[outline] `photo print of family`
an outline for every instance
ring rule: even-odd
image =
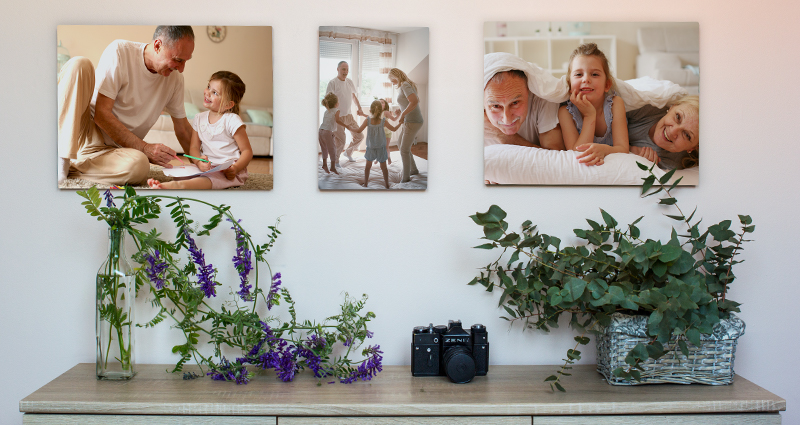
[[[177,26],[61,25],[57,27],[58,87],[58,188],[83,189],[96,185],[101,188],[129,186],[153,189],[218,189],[271,190],[273,186],[272,131],[273,84],[272,77],[272,26]]]
[[[422,190],[427,189],[428,104],[429,30],[423,27],[388,27],[370,28],[335,26],[319,27],[319,90],[318,187],[322,190],[372,189],[377,190],[395,189]]]
[[[653,172],[659,177],[675,168],[673,181],[682,177],[680,185],[697,185],[699,180],[699,24],[690,22],[485,22],[484,27],[484,176],[485,184],[522,185],[641,185],[648,172],[641,169],[637,163],[650,167],[656,165]]]

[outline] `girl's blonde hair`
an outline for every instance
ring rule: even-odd
[[[572,64],[575,57],[582,56],[594,56],[600,59],[606,78],[611,81],[611,89],[616,91],[617,89],[615,81],[611,73],[608,61],[604,53],[599,49],[595,43],[587,43],[581,45],[573,51],[570,56],[566,81],[568,86],[568,89],[571,90],[571,83],[570,78],[572,70]]]
[[[372,118],[379,119],[384,111],[383,106],[380,100],[376,100],[371,103],[370,108],[370,113],[372,117]]]
[[[221,100],[220,105],[226,105],[230,100],[235,104],[227,111],[222,113],[229,112],[239,115],[240,111],[239,105],[244,94],[246,88],[245,84],[237,74],[227,71],[220,71],[213,73],[209,80],[210,81],[217,80],[221,82],[222,88],[222,93],[220,93]]]
[[[682,168],[688,168],[700,165],[699,164],[699,137],[698,140],[698,144],[691,152],[687,152],[687,157],[683,158],[680,164]],[[698,119],[699,124],[699,96],[695,95],[688,95],[683,97],[671,106],[687,105],[693,109]]]
[[[408,82],[416,92],[417,87],[413,81],[409,79],[407,75],[404,72],[397,68],[393,68],[389,70],[389,75],[394,76],[398,81],[398,87],[402,85],[403,82]]]
[[[328,92],[323,99],[321,103],[322,105],[328,109],[335,107],[338,102],[338,97],[332,92]]]

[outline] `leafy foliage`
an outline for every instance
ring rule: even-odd
[[[729,219],[700,230],[700,219],[694,219],[696,210],[686,216],[671,193],[680,180],[668,185],[674,169],[659,179],[652,172],[653,168],[637,164],[650,174],[643,182],[642,197],[663,193],[658,203],[676,209],[678,214],[665,216],[681,223],[686,229],[682,235],[673,229],[667,242],[640,238],[639,219],[623,227],[607,212],[601,209],[599,221],[587,219],[588,228],[574,229],[575,236],[586,241],[583,245],[562,247],[560,238],[539,232],[530,220],[523,222],[520,233],[508,231],[505,211],[493,204],[487,212],[470,216],[474,222],[483,227],[485,243],[474,248],[501,250],[499,258],[485,267],[469,284],[479,284],[491,292],[496,288],[502,290],[499,302],[506,314],[502,318],[512,323],[521,322],[525,327],[548,331],[556,326],[562,314],[570,314],[570,326],[580,332],[575,348],[568,350],[564,365],[557,373],[545,379],[553,389],[564,390],[560,380],[580,357],[578,346],[588,344],[587,333],[598,333],[600,327],[610,325],[610,315],[616,312],[649,315],[648,326],[649,344],[639,344],[626,357],[627,368],[619,368],[613,372],[618,377],[640,380],[641,363],[664,355],[663,345],[675,337],[683,354],[688,355],[687,340],[699,347],[701,334],[712,332],[713,326],[733,312],[738,312],[740,304],[726,297],[734,277],[732,266],[741,262],[735,259],[746,239],[745,235],[755,230],[750,216],[739,215],[740,229],[733,231]],[[503,260],[510,251],[510,259]]]
[[[82,204],[90,215],[116,229],[129,232],[138,248],[132,259],[140,264],[135,279],[136,291],[146,286],[152,295],[151,304],[159,311],[152,319],[136,326],[150,328],[171,319],[172,326],[183,333],[184,341],[170,349],[180,357],[171,372],[181,372],[185,364],[193,360],[214,379],[247,383],[253,374],[246,370],[248,363],[264,369],[273,368],[283,381],[290,381],[301,369],[310,368],[318,378],[333,377],[347,383],[370,378],[381,370],[379,345],[362,350],[363,360],[352,360],[356,349],[372,336],[366,325],[376,314],[364,311],[367,295],[357,300],[346,294],[341,306],[341,313],[327,318],[319,323],[297,319],[294,301],[286,288],[281,288],[281,273],[273,274],[265,258],[280,234],[277,225],[269,227],[268,241],[258,246],[232,214],[229,206],[212,204],[196,199],[159,195],[137,195],[132,188],[126,187],[121,206],[117,207],[110,191],[105,192],[106,205],[96,187],[77,193],[86,200]],[[209,235],[225,220],[233,224],[237,250],[232,262],[240,277],[242,290],[218,307],[212,307],[207,301],[216,295],[214,288],[223,284],[216,280],[217,268],[207,263],[196,239]],[[155,229],[145,232],[134,227],[160,218],[164,199],[168,202],[164,207],[177,230],[174,241],[168,241]],[[122,324],[131,324],[125,314],[114,305],[103,305],[100,314]],[[199,225],[192,216],[192,204],[210,208],[214,212],[205,224]],[[275,316],[264,316],[282,301],[287,307],[291,319],[284,323]],[[273,283],[265,290],[259,287],[259,263],[265,264]],[[242,355],[229,362],[224,354],[238,351]],[[186,262],[181,260],[182,253],[188,253]],[[198,376],[192,373],[185,375],[192,379]],[[333,354],[343,350],[341,357]]]

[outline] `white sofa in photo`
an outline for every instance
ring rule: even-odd
[[[636,61],[636,68],[637,78],[644,77],[650,77],[657,80],[664,80],[673,82],[686,89],[689,94],[699,94],[699,28],[672,27],[670,28],[640,28],[637,35],[638,40],[639,54]]]
[[[240,115],[246,126],[246,130],[253,152],[254,156],[273,156],[272,133],[272,108],[248,104],[245,102],[240,105]],[[172,119],[165,111],[143,139],[149,143],[160,143],[168,146],[179,153],[184,153],[175,135]],[[203,90],[186,90],[184,94],[187,116],[191,115],[190,110],[194,111],[194,107],[201,112],[206,110],[203,106]]]

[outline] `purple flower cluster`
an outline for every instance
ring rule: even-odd
[[[281,284],[281,273],[276,273],[273,277],[271,287],[269,293],[267,297],[267,307],[270,311],[274,304],[274,300],[277,298],[279,289]]]
[[[232,259],[240,278],[240,290],[236,293],[245,301],[252,301],[253,297],[250,291],[252,287],[248,282],[248,276],[253,267],[251,258],[252,253],[249,249],[247,241],[240,226],[234,224],[231,229],[235,230],[237,247],[236,254]],[[231,218],[226,220],[232,222]],[[242,222],[239,219],[237,223]]]
[[[292,381],[295,375],[301,368],[299,364],[300,358],[304,358],[307,366],[313,371],[318,378],[326,375],[322,370],[320,357],[316,356],[308,347],[296,347],[285,340],[274,335],[270,327],[266,323],[261,322],[265,335],[248,353],[246,357],[237,359],[237,363],[246,364],[252,364],[264,370],[269,369],[274,369],[281,380],[285,382]],[[314,335],[313,344],[325,346],[324,339],[318,339]]]
[[[111,189],[107,189],[104,193],[104,197],[106,201],[106,205],[108,208],[112,208],[116,207],[116,206],[113,201],[114,196],[113,195],[110,190]]]
[[[234,381],[238,384],[245,384],[249,382],[248,372],[245,366],[238,361],[233,364],[223,357],[215,369],[207,373],[213,380]]]
[[[363,354],[369,356],[358,366],[357,370],[352,371],[348,377],[340,379],[341,383],[347,384],[355,382],[360,379],[363,381],[370,381],[378,372],[382,371],[382,352],[379,345],[367,347],[363,352]]]
[[[198,273],[198,282],[206,297],[209,298],[216,295],[214,277],[214,269],[212,264],[206,265],[204,257],[204,254],[200,248],[198,248],[194,240],[191,236],[188,230],[184,229],[184,234],[188,244],[188,249],[191,255],[193,262],[197,265]]]
[[[168,267],[168,263],[164,261],[161,261],[159,250],[155,249],[153,257],[149,253],[145,253],[145,257],[148,265],[145,269],[147,275],[150,281],[154,283],[157,289],[162,289],[165,283],[164,273]]]

